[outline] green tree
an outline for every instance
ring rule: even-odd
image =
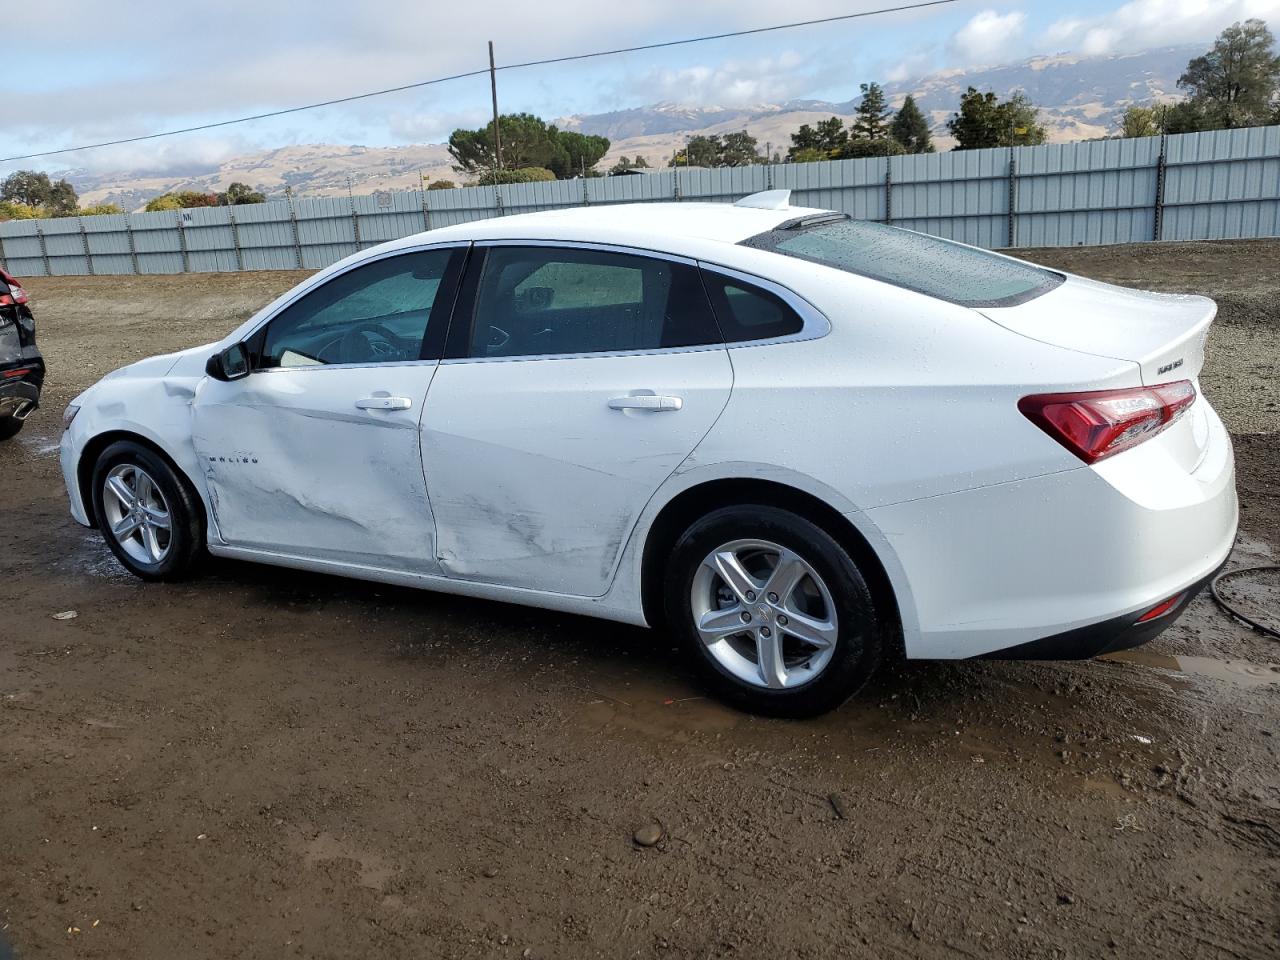
[[[633,169],[633,161],[628,157],[624,155],[608,170],[608,175],[613,176],[624,174]]]
[[[194,191],[180,191],[163,194],[146,203],[145,210],[151,212],[201,207],[210,207],[220,205],[219,194]]]
[[[758,140],[745,131],[723,135],[698,135],[690,138],[685,149],[677,152],[671,166],[733,167],[749,165],[764,162],[758,151]]]
[[[649,169],[650,165],[646,159],[641,155],[635,155],[632,165],[635,169]]]
[[[849,137],[872,141],[882,140],[889,135],[888,117],[890,112],[883,90],[879,84],[874,82],[861,84],[862,97],[856,109],[854,119],[850,122]]]
[[[900,142],[891,136],[885,136],[877,139],[869,139],[858,137],[851,137],[840,154],[840,158],[859,158],[888,156],[905,154],[906,150]]]
[[[758,140],[744,130],[739,132],[729,133],[724,136],[722,148],[717,165],[730,167],[754,165],[763,162],[758,149]]]
[[[452,189],[456,188],[454,181],[447,179],[438,179],[427,182],[427,191],[435,190]]]
[[[217,194],[218,205],[227,205],[256,204],[265,202],[266,198],[264,194],[254,190],[242,182],[232,182],[225,192]]]
[[[905,152],[914,154],[934,152],[929,126],[912,95],[908,95],[889,126],[889,135],[903,146]]]
[[[23,170],[10,174],[0,185],[0,199],[33,208],[42,208],[47,215],[62,216],[74,213],[78,206],[78,197],[72,185],[65,179],[52,181],[47,173]]]
[[[102,203],[81,208],[76,211],[76,215],[81,216],[116,215],[124,212],[119,206],[113,203]]]
[[[982,93],[972,86],[962,95],[959,111],[947,122],[948,129],[957,141],[958,150],[1008,146],[1037,145],[1045,142],[1046,130],[1038,121],[1038,111],[1025,94],[1018,92],[1002,103],[993,92]]]
[[[586,135],[573,131],[560,131],[554,125],[548,128],[549,137],[558,148],[547,165],[559,179],[567,179],[581,174],[594,175],[594,167],[609,149],[610,141],[604,137],[592,135]]]
[[[1190,98],[1201,110],[1214,128],[1230,128],[1266,124],[1274,114],[1277,89],[1280,85],[1280,56],[1275,53],[1273,36],[1263,20],[1251,19],[1225,28],[1206,54],[1192,59],[1177,84],[1190,92]]]
[[[1156,108],[1156,115],[1159,132],[1169,134],[1193,133],[1216,128],[1213,122],[1208,116],[1196,100],[1186,100]]]
[[[502,150],[502,165],[505,171],[534,167],[548,169],[561,178],[576,176],[585,168],[588,173],[594,173],[594,166],[608,150],[609,142],[606,138],[581,134],[574,131],[561,131],[530,113],[504,115],[499,118]],[[496,150],[493,125],[491,120],[486,126],[475,130],[457,129],[450,135],[448,149],[457,171],[473,176],[492,171],[496,165]]]
[[[38,209],[27,205],[6,200],[0,200],[0,221],[11,220],[22,220],[33,219],[38,216]]]
[[[836,158],[848,142],[849,135],[840,118],[834,116],[813,126],[804,123],[796,132],[791,134],[791,145],[787,154],[787,160],[795,162],[807,162]]]
[[[478,185],[508,184],[553,181],[557,179],[555,173],[550,169],[539,167],[522,167],[517,169],[489,170],[481,174],[477,181]]]
[[[1155,136],[1160,133],[1160,120],[1157,108],[1152,107],[1130,106],[1125,110],[1120,122],[1120,138],[1134,138]]]

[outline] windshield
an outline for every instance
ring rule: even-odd
[[[968,307],[1012,306],[1035,298],[1064,282],[1065,276],[1033,265],[916,232],[865,221],[842,219],[780,227],[745,240],[741,244],[790,256],[864,276]]]

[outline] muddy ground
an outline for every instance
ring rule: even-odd
[[[662,635],[580,618],[222,561],[186,585],[146,585],[122,574],[97,536],[69,520],[55,452],[62,405],[105,372],[130,360],[215,339],[300,274],[30,280],[50,375],[45,406],[0,457],[0,933],[20,958],[435,957],[1280,957],[1280,647],[1228,620],[1205,598],[1158,641],[1122,659],[1071,664],[913,663],[885,670],[858,699],[821,720],[799,723],[753,719],[699,698]],[[1280,556],[1280,243],[1255,242],[1032,251],[1036,259],[1114,282],[1213,294],[1223,305],[1203,383],[1235,434],[1243,511],[1237,563]],[[632,833],[653,818],[666,829],[657,847],[636,847]],[[1276,608],[1277,587],[1254,597]]]

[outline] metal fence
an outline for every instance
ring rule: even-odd
[[[772,164],[738,168],[668,170],[641,175],[418,192],[382,193],[351,198],[290,199],[254,205],[0,223],[0,261],[15,276],[103,275],[319,268],[366,247],[428,229],[495,216],[582,205],[695,200],[728,202],[762,189],[791,188],[793,205],[835,210],[985,247],[1089,245],[1142,241],[1267,237],[1280,235],[1280,126],[1169,136],[798,164]]]

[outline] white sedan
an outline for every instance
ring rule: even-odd
[[[700,677],[720,696],[747,709],[787,716],[813,715],[842,703],[884,658],[1085,657],[1142,642],[1170,623],[1230,553],[1238,517],[1230,437],[1196,385],[1215,304],[1205,298],[1132,292],[948,241],[789,204],[785,190],[726,204],[673,203],[585,208],[492,219],[426,232],[366,250],[323,270],[264,308],[218,343],[142,361],[108,375],[69,406],[60,458],[74,519],[99,528],[121,563],[143,579],[178,579],[209,554],[562,610],[664,629],[679,637]]]

